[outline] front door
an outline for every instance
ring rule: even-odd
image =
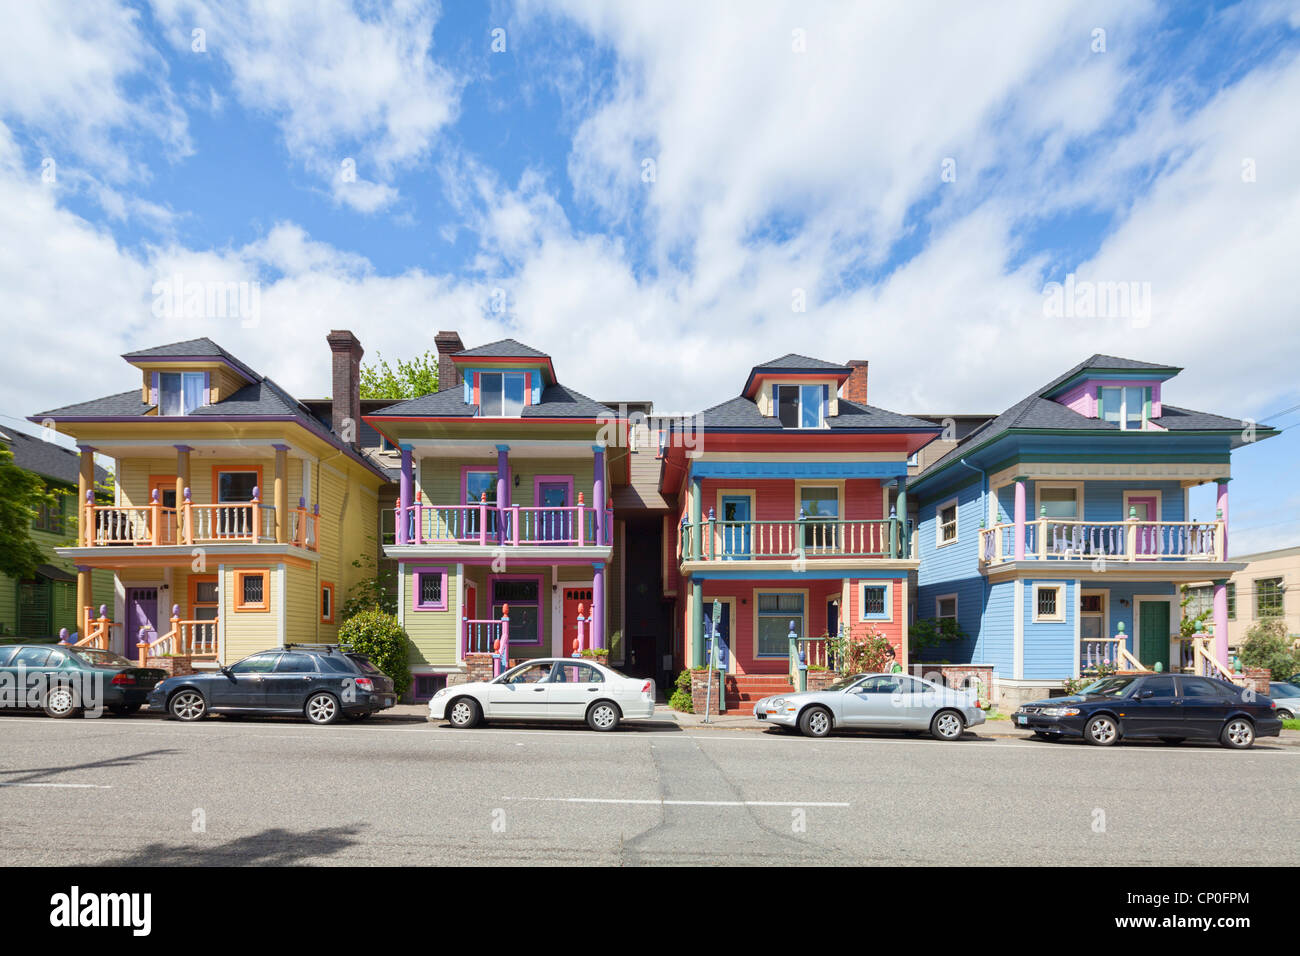
[[[537,505],[545,510],[538,512],[538,540],[560,542],[577,539],[576,530],[572,522],[572,513],[566,510],[569,505],[569,487],[567,483],[557,482],[539,482]]]
[[[730,601],[719,601],[720,612],[716,630],[717,640],[715,647],[717,667],[725,673],[730,672],[732,635],[731,608]],[[712,616],[712,605],[708,605],[704,619],[706,639],[709,633],[707,629],[713,625]]]
[[[1139,658],[1143,665],[1152,668],[1159,662],[1163,670],[1169,671],[1169,648],[1170,644],[1169,605],[1167,601],[1144,601],[1139,603],[1138,625],[1139,645]]]
[[[1160,551],[1159,544],[1159,530],[1154,526],[1142,524],[1144,522],[1153,522],[1158,520],[1156,500],[1155,496],[1143,496],[1127,498],[1131,516],[1135,515],[1139,525],[1136,531],[1136,539],[1135,550],[1137,555],[1158,555]]]
[[[564,591],[563,604],[563,638],[559,656],[571,656],[574,652],[574,644],[578,637],[578,618],[580,610],[584,620],[582,635],[582,647],[586,649],[591,647],[592,635],[591,617],[593,592],[591,587],[566,587]]]
[[[142,641],[152,642],[158,638],[157,624],[158,620],[158,588],[129,588],[126,593],[127,626],[124,635],[125,646],[123,655],[131,660],[139,660],[139,652],[138,643]]]
[[[721,538],[721,551],[724,557],[734,559],[746,559],[751,556],[752,532],[751,497],[743,496],[723,496],[721,500],[721,523],[719,527]]]

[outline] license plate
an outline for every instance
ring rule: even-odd
[[[1018,716],[1017,721],[1018,725],[1023,726],[1028,724],[1028,718],[1025,716]]]

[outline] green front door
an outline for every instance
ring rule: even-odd
[[[1145,601],[1140,603],[1138,637],[1139,635],[1139,659],[1145,666],[1153,668],[1158,661],[1164,670],[1168,672],[1170,639],[1169,604],[1164,601]]]

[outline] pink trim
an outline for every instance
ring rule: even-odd
[[[1058,403],[1066,406],[1088,418],[1097,418],[1099,414],[1099,387],[1143,387],[1152,389],[1151,418],[1156,419],[1162,417],[1161,381],[1148,380],[1117,380],[1095,379],[1084,382],[1064,393],[1057,399]]]
[[[471,472],[483,472],[489,474],[495,482],[497,475],[497,467],[494,463],[490,465],[463,465],[461,469],[460,490],[460,505],[468,504],[467,491],[467,475]]]
[[[435,611],[446,611],[448,607],[447,598],[448,568],[444,566],[421,565],[411,567],[413,584],[412,589],[412,603],[411,610],[416,612]],[[441,604],[424,605],[419,603],[420,585],[420,575],[432,573],[440,574],[442,580],[440,592]]]
[[[509,637],[510,645],[517,643],[522,646],[537,647],[543,646],[546,616],[544,612],[550,603],[545,599],[542,574],[489,574],[487,584],[487,608],[489,614],[493,614],[496,602],[493,598],[495,581],[536,581],[538,588],[537,592],[538,624],[537,640],[533,641],[516,641],[513,620]],[[507,601],[502,603],[515,607],[517,602]],[[520,606],[533,606],[526,603]]]

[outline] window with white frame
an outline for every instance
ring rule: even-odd
[[[860,582],[859,621],[892,621],[892,582],[867,582]]]
[[[1150,414],[1150,409],[1152,389],[1148,387],[1128,386],[1100,387],[1098,391],[1098,419],[1118,425],[1122,430],[1140,430],[1146,427]]]
[[[1063,586],[1035,584],[1033,591],[1033,621],[1058,622],[1065,620],[1064,594]]]
[[[519,373],[485,372],[479,374],[479,412],[482,417],[520,417],[525,403],[526,376]]]
[[[956,620],[958,611],[958,598],[956,594],[941,595],[936,597],[935,602],[935,617],[939,619],[949,619]]]
[[[829,385],[774,385],[773,390],[773,403],[782,426],[788,428],[818,428],[823,426],[828,415],[829,399]]]
[[[175,416],[186,415],[207,404],[207,373],[197,372],[163,372],[158,375],[158,414],[164,416]]]
[[[941,546],[955,542],[958,537],[958,502],[955,498],[938,506],[936,513],[936,545]]]

